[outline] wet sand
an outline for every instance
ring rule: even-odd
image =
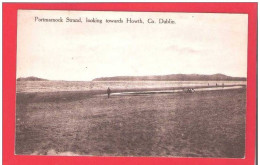
[[[16,141],[15,154],[29,155],[33,154],[40,155],[53,155],[57,154],[66,155],[89,155],[112,156],[161,156],[184,157],[210,157],[233,158],[244,158],[245,136],[246,88],[210,91],[201,91],[193,93],[180,93],[160,94],[113,96],[109,99],[104,95],[105,91],[77,92],[25,93],[17,93],[16,122]]]

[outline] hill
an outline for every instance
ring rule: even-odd
[[[195,74],[172,74],[170,75],[164,75],[146,76],[125,76],[107,77],[103,77],[94,79],[91,81],[246,81],[246,78],[244,77],[233,77],[222,74],[205,75]]]
[[[17,78],[17,81],[49,81],[46,79],[44,79],[36,77],[30,76],[32,77],[28,77],[22,78],[24,77]]]

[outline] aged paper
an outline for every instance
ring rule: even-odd
[[[15,149],[15,155],[57,155],[134,156],[187,157],[243,158],[245,153],[245,126],[247,62],[247,46],[248,14],[200,13],[140,12],[84,11],[18,10],[17,52],[16,130]]]

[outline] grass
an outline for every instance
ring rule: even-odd
[[[189,93],[157,94],[152,95],[128,96],[113,96],[109,99],[105,96],[92,96],[79,92],[51,93],[17,94],[16,123],[16,134],[15,153],[25,155],[29,154],[46,155],[60,154],[67,155],[65,153],[83,155],[116,156],[161,156],[184,157],[208,157],[231,158],[240,158],[244,157],[245,149],[245,124],[246,102],[246,90],[244,88],[230,90],[208,91]]]

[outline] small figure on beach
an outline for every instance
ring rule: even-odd
[[[224,83],[222,83],[222,88],[224,88]]]
[[[194,88],[190,88],[182,90],[187,93],[191,93],[195,92]]]
[[[108,97],[109,99],[111,91],[109,87],[108,87],[107,91]]]
[[[217,86],[218,86],[217,82],[216,85]]]
[[[208,85],[209,87],[209,82]]]

